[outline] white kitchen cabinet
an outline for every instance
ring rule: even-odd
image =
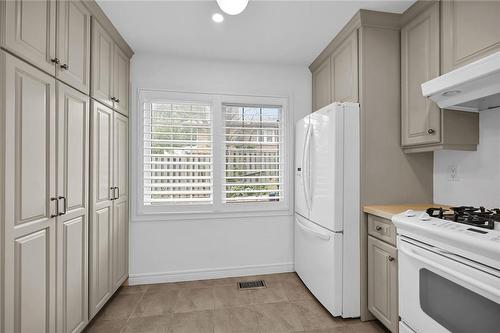
[[[56,1],[52,0],[24,1],[22,0],[10,0],[6,1],[0,1],[0,39],[1,46],[37,67],[54,76],[55,72],[56,35],[55,33],[56,25]]]
[[[91,195],[90,232],[91,236],[90,247],[90,289],[90,317],[94,316],[106,302],[113,293],[128,277],[128,118],[97,102],[92,101],[92,119],[91,148],[93,162],[91,166]]]
[[[57,332],[76,332],[82,330],[88,320],[88,212],[89,156],[89,129],[90,117],[88,96],[58,81],[57,86],[58,153],[57,166],[57,182],[60,214],[57,218],[57,308]]]
[[[89,93],[90,85],[90,25],[91,15],[89,11],[81,1],[57,1],[57,45],[56,56],[57,60],[56,73],[57,78],[71,86],[87,94]]]
[[[2,218],[4,222],[3,239],[4,248],[3,311],[3,326],[0,331],[5,332],[54,332],[56,313],[56,267],[55,263],[56,247],[56,222],[58,202],[56,184],[56,115],[55,80],[47,74],[0,50],[0,70],[4,75],[0,76],[1,114],[0,121],[2,137],[3,165],[0,169],[3,176],[4,185]]]

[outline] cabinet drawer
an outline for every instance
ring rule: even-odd
[[[368,234],[376,238],[386,242],[393,245],[396,245],[396,229],[390,220],[389,220],[372,215],[368,215]]]

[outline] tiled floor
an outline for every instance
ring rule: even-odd
[[[129,333],[133,332],[142,333],[206,333],[237,333],[297,332],[322,333],[382,333],[387,331],[375,322],[364,323],[356,319],[347,320],[332,317],[312,296],[294,272],[261,276],[209,280],[139,286],[122,287],[106,306],[90,324],[87,333]],[[242,291],[237,289],[237,281],[246,281],[264,278],[268,288]]]

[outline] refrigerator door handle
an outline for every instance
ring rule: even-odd
[[[323,240],[328,241],[331,239],[330,235],[320,233],[305,226],[301,223],[299,219],[296,218],[296,221],[299,227],[305,231]]]
[[[309,179],[309,168],[307,164],[309,160],[308,156],[310,147],[311,129],[311,124],[309,124],[308,127],[304,144],[303,155],[302,159],[303,181],[303,186],[305,197],[306,202],[308,210],[312,209],[311,208],[309,188],[310,188]]]

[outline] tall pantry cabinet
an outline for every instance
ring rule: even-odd
[[[93,306],[93,295],[100,293],[93,288],[105,288],[95,280],[103,280],[99,272],[109,271],[106,297],[101,298],[101,307],[128,277],[128,118],[129,60],[133,53],[94,1],[27,1],[0,1],[0,214],[1,218],[0,239],[0,332],[81,332],[97,312]],[[93,114],[100,104],[92,93],[92,75],[98,72],[91,67],[92,41],[91,30],[92,21],[99,25],[110,37],[114,53],[119,54],[119,60],[103,70],[109,71],[116,94],[123,103],[112,104],[108,111],[110,119],[108,138],[110,150],[105,153],[93,134],[102,130]],[[109,180],[110,219],[108,231],[101,236],[94,198],[95,188],[101,191],[107,176]],[[101,161],[109,159],[108,175],[103,174]],[[95,269],[96,262],[100,265],[98,276]]]

